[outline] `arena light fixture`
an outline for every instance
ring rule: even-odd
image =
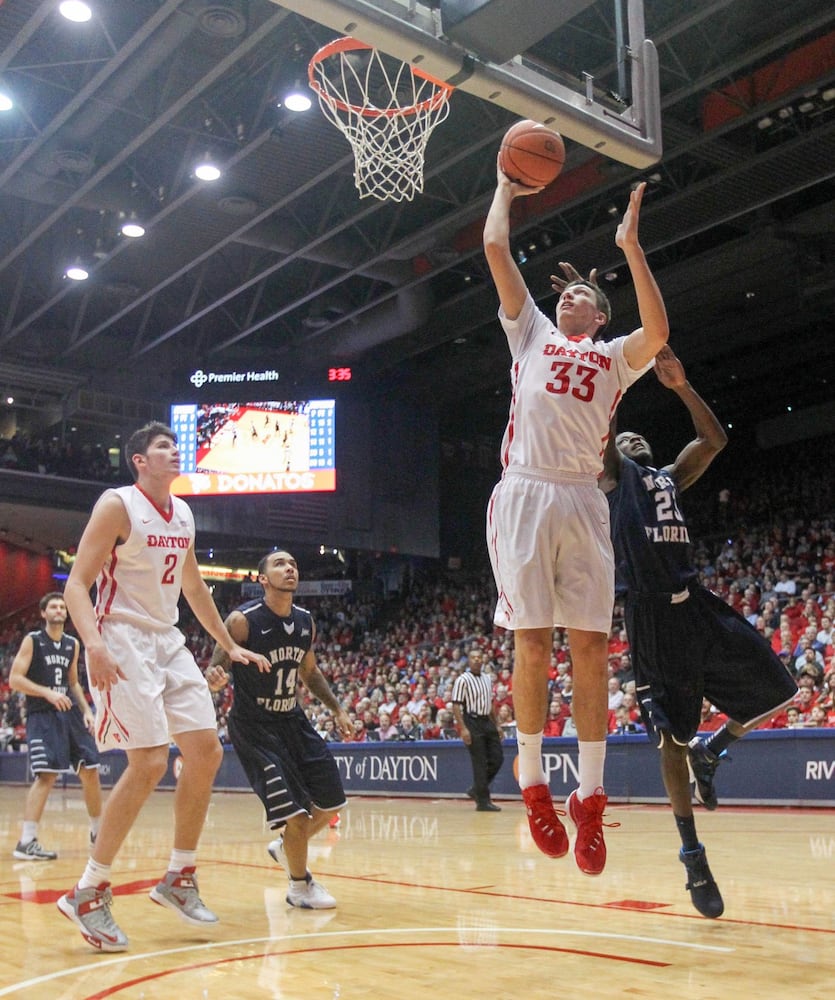
[[[14,103],[10,96],[4,91],[0,90],[0,112],[9,111],[14,107]]]
[[[76,23],[83,23],[89,21],[92,17],[92,10],[89,5],[81,0],[63,0],[59,5],[59,11],[64,18]]]
[[[80,282],[89,279],[89,271],[80,260],[76,260],[65,269],[64,276],[70,280]]]
[[[309,95],[297,79],[282,99],[282,103],[288,110],[297,113],[308,111],[312,105],[312,101]]]
[[[129,216],[125,218],[122,223],[120,231],[125,236],[132,239],[139,238],[145,235],[145,228],[138,219],[135,212],[131,212]]]
[[[194,169],[194,174],[198,179],[209,182],[218,180],[221,176],[221,171],[209,154],[206,154],[198,163]]]

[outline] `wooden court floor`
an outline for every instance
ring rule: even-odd
[[[250,793],[218,793],[213,799],[201,849],[200,894],[222,919],[212,930],[194,929],[149,900],[147,893],[165,869],[170,843],[171,793],[154,792],[114,868],[114,916],[130,939],[130,951],[112,956],[93,952],[54,902],[78,877],[86,859],[86,818],[78,791],[53,792],[40,831],[41,842],[61,853],[54,863],[13,861],[25,788],[0,787],[2,846],[0,882],[0,996],[28,1000],[90,1000],[94,998],[332,1000],[399,998],[627,998],[822,1000],[835,993],[835,833],[832,810],[722,808],[698,815],[700,831],[727,907],[721,920],[706,921],[690,905],[670,812],[662,806],[612,806],[606,818],[622,825],[606,832],[610,861],[602,877],[588,879],[568,858],[549,861],[532,846],[521,802],[504,802],[502,813],[476,813],[468,800],[352,799],[338,830],[322,832],[312,845],[310,867],[339,902],[333,911],[296,911],[284,903],[285,876],[268,855],[260,805]]]

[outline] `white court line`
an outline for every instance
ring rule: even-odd
[[[192,954],[208,950],[264,943],[278,944],[298,940],[308,942],[316,938],[337,938],[361,936],[414,935],[432,933],[450,933],[457,938],[468,931],[478,934],[488,929],[483,926],[471,926],[368,929],[307,933],[242,939],[209,943],[131,955],[123,953],[114,958],[65,969],[31,979],[0,989],[0,997],[9,996],[17,992],[64,977],[110,966],[179,954]],[[514,928],[489,927],[490,933],[530,936],[534,935],[604,939],[622,942],[640,942],[705,952],[724,953],[734,952],[735,948],[700,944],[677,940],[635,935],[577,930]]]

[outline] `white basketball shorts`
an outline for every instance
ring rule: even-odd
[[[146,629],[126,621],[107,618],[101,623],[101,633],[107,647],[126,676],[105,693],[92,688],[96,711],[96,739],[100,750],[146,748],[167,744],[179,733],[216,728],[216,714],[208,685],[192,655],[185,646],[185,638],[178,629]]]
[[[595,482],[565,478],[550,480],[509,470],[494,488],[487,510],[487,542],[498,595],[494,624],[511,630],[557,626],[606,633],[610,632],[614,599],[614,561],[609,529],[609,511],[607,499]]]

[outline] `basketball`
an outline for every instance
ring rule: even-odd
[[[510,127],[503,137],[499,155],[499,167],[511,180],[529,187],[539,187],[552,183],[560,173],[565,159],[565,150],[562,137],[556,132],[533,120],[523,120]]]

